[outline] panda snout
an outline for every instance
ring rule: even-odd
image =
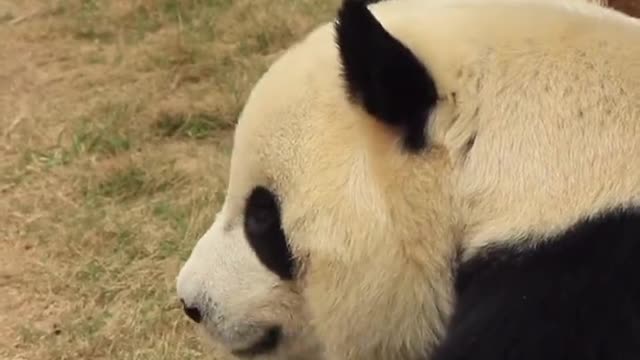
[[[208,300],[203,301],[201,297],[197,296],[193,299],[184,296],[179,298],[182,309],[184,313],[191,321],[202,326],[211,338],[213,340],[222,344],[233,353],[236,357],[245,358],[250,358],[269,353],[278,348],[282,340],[283,334],[283,330],[280,325],[271,323],[267,324],[257,324],[253,322],[237,321],[230,321],[220,310],[216,303]]]
[[[202,320],[202,313],[200,309],[196,306],[194,305],[187,305],[187,303],[181,297],[180,301],[182,305],[183,309],[183,310],[188,317],[194,322],[199,324]]]

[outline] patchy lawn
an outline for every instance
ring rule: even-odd
[[[211,349],[202,347],[194,329],[182,314],[175,297],[175,276],[197,238],[209,224],[223,197],[233,128],[238,113],[253,83],[279,52],[306,31],[332,16],[339,0],[0,0],[0,234],[0,359],[222,359]]]

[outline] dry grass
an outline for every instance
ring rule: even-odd
[[[0,254],[0,359],[211,359],[175,302],[174,279],[180,265],[220,204],[224,189],[233,124],[251,86],[275,55],[300,35],[332,15],[338,0],[0,0]]]

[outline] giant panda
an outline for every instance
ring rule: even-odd
[[[177,293],[187,315],[220,346],[237,357],[251,359],[423,359],[427,360],[640,359],[640,111],[640,21],[586,0],[392,0],[384,2],[345,0],[334,22],[320,26],[278,58],[252,89],[236,126],[226,198],[210,229],[199,239],[177,278]]]

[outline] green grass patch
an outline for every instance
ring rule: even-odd
[[[28,325],[24,325],[19,328],[19,333],[20,339],[22,343],[32,343],[40,341],[43,338],[47,336],[46,332]]]
[[[233,125],[232,122],[228,121],[217,115],[204,113],[198,114],[162,114],[155,124],[155,127],[159,135],[165,137],[179,137],[193,139],[203,139],[216,135],[218,132],[231,129]]]
[[[105,10],[101,1],[95,0],[80,0],[78,4],[74,4],[79,7],[71,11],[65,11],[65,14],[74,13],[75,15],[71,31],[74,38],[81,40],[109,43],[115,39],[117,34],[115,29],[103,15]]]
[[[150,254],[140,241],[138,234],[134,230],[124,227],[116,232],[113,237],[114,246],[113,252],[120,255],[123,261],[126,263],[147,257]]]
[[[153,207],[153,213],[157,218],[170,224],[173,230],[182,235],[185,233],[188,225],[188,213],[181,207],[172,204],[167,201],[161,201]]]
[[[76,155],[84,153],[107,155],[111,155],[112,156],[122,152],[128,151],[131,147],[131,141],[129,137],[119,131],[107,128],[91,129],[83,127],[73,135],[71,152]]]
[[[53,167],[70,164],[74,156],[74,153],[68,149],[60,146],[55,146],[43,150],[27,149],[23,156],[25,164],[38,164],[47,167]]]
[[[110,318],[112,318],[112,315],[107,309],[96,314],[91,315],[78,324],[79,325],[76,329],[79,335],[85,337],[89,337],[94,336],[100,332],[104,327]]]
[[[75,154],[80,154],[85,153],[112,156],[130,149],[132,144],[129,124],[137,113],[139,109],[132,105],[128,104],[112,104],[111,103],[98,107],[94,112],[93,117],[84,117],[80,119],[72,136],[71,145],[71,151]]]
[[[119,36],[129,44],[136,43],[144,40],[147,35],[154,33],[168,25],[175,26],[180,26],[181,30],[187,33],[197,33],[211,40],[215,29],[215,19],[233,4],[232,0],[167,0],[143,3],[131,6],[130,10],[123,13],[115,13],[111,11],[112,4],[111,0],[68,0],[59,5],[56,15],[74,15],[70,30],[75,39],[111,43]]]
[[[129,167],[124,169],[120,169],[111,174],[105,179],[100,182],[93,191],[93,195],[101,197],[116,198],[123,200],[133,199],[144,195],[148,192],[146,188],[149,181],[147,174],[143,169],[136,167]]]
[[[169,224],[172,230],[172,236],[165,237],[159,241],[155,254],[157,258],[161,259],[168,258],[180,253],[182,247],[181,243],[188,229],[188,223],[190,214],[180,206],[173,205],[166,201],[162,201],[153,206],[153,215],[160,220]]]
[[[133,134],[129,123],[138,111],[134,106],[123,104],[109,104],[97,108],[94,115],[80,118],[76,121],[68,140],[59,140],[57,145],[52,146],[42,149],[26,149],[23,155],[22,166],[37,164],[48,168],[68,165],[80,156],[87,155],[96,155],[106,157],[111,157],[131,150]]]
[[[101,203],[99,200],[104,199],[109,199],[121,202],[126,202],[144,198],[154,197],[157,194],[169,191],[183,185],[187,179],[181,174],[174,171],[170,168],[163,169],[165,171],[152,172],[148,169],[135,164],[130,165],[110,171],[107,175],[98,179],[89,178],[85,184],[83,192],[89,203],[99,207]]]
[[[94,283],[100,280],[107,272],[103,265],[95,260],[91,260],[79,271],[76,274],[76,280],[86,283]]]

